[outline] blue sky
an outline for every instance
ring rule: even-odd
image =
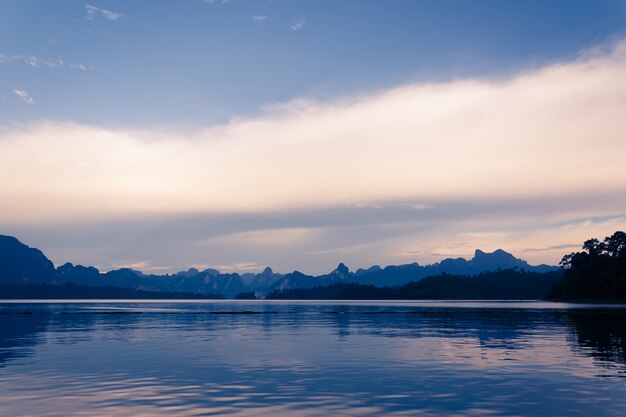
[[[470,256],[477,247],[490,251],[500,247],[535,263],[554,263],[589,237],[603,237],[626,226],[626,142],[626,1],[212,1],[4,1],[0,6],[0,192],[3,197],[0,230],[46,251],[57,265],[68,260],[107,269],[129,266],[148,271],[172,272],[189,266],[253,272],[269,264],[279,271],[326,272],[342,261],[354,268],[376,264],[434,262],[446,256]]]
[[[58,2],[18,0],[0,4],[0,55],[34,57],[42,62],[65,63],[64,67],[35,67],[20,59],[0,65],[1,88],[0,117],[3,123],[43,118],[112,125],[174,124],[181,123],[208,124],[259,111],[264,105],[304,97],[326,100],[349,94],[361,94],[413,82],[451,79],[470,76],[501,76],[575,56],[582,49],[618,36],[625,29],[626,5],[624,1],[347,1],[260,1],[232,0],[224,3],[193,0],[171,2],[85,1]],[[12,90],[25,90],[34,101],[32,106],[20,105]]]

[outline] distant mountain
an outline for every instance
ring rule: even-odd
[[[246,288],[238,274],[222,274],[215,270],[209,269],[203,271],[189,270],[185,273],[179,273],[172,275],[146,275],[138,271],[130,269],[112,270],[103,275],[100,281],[97,285],[109,285],[119,287],[136,288],[151,291],[190,292],[202,294],[220,294],[226,297],[231,298],[235,296],[246,289]]]
[[[274,273],[270,267],[266,267],[260,274],[245,274],[251,276],[251,278],[248,282],[243,284],[246,285],[247,291],[253,292],[266,290],[270,287],[277,281],[283,277],[283,275]]]
[[[529,300],[544,299],[550,291],[554,284],[562,279],[563,271],[559,270],[542,273],[524,271],[516,269],[510,269],[491,272],[484,272],[474,276],[463,276],[444,274],[432,276],[397,287],[379,287],[354,283],[339,282],[326,286],[319,286],[311,288],[297,288],[269,293],[266,299],[310,300],[314,299],[357,300],[371,299],[384,300],[421,300],[425,299],[468,300]]]
[[[447,258],[436,264],[422,266],[417,263],[401,265],[393,265],[382,268],[376,265],[366,269],[360,269],[352,274],[342,262],[331,274],[316,276],[310,276],[297,272],[285,276],[271,285],[269,289],[273,291],[282,291],[295,288],[312,288],[318,286],[325,286],[341,282],[357,283],[365,285],[372,285],[378,287],[388,287],[400,286],[411,282],[418,281],[426,277],[442,274],[449,274],[463,276],[477,275],[483,272],[513,269],[530,272],[541,273],[558,270],[558,267],[545,265],[531,266],[525,261],[517,258],[503,250],[499,249],[491,253],[487,253],[477,249],[473,258],[469,261],[462,258]]]
[[[337,268],[328,274],[319,276],[309,276],[297,271],[286,275],[272,283],[267,289],[270,291],[282,291],[295,288],[312,288],[321,285],[328,285],[340,282],[353,282],[355,277],[343,263],[340,263]]]
[[[417,263],[397,266],[389,266],[385,268],[361,275],[358,282],[379,286],[383,283],[389,286],[398,286],[430,276],[444,273],[463,276],[479,274],[483,272],[511,269],[517,269],[532,272],[542,273],[557,269],[557,267],[545,265],[531,266],[526,261],[516,258],[511,254],[499,249],[491,253],[487,253],[477,249],[473,258],[469,261],[462,258],[448,258],[431,265],[421,266]]]
[[[74,265],[68,262],[57,268],[56,272],[57,274],[56,280],[60,282],[69,282],[82,285],[94,285],[94,283],[98,282],[100,277],[100,272],[94,267],[87,267],[80,265]]]
[[[394,265],[383,268],[377,265],[351,272],[345,264],[341,263],[330,273],[318,276],[307,275],[297,271],[286,274],[275,273],[270,267],[266,267],[261,273],[253,274],[222,273],[214,269],[200,270],[193,268],[173,274],[160,275],[146,274],[136,270],[125,268],[102,273],[92,266],[74,265],[68,262],[55,269],[51,261],[39,250],[26,246],[13,237],[0,236],[0,283],[21,283],[25,284],[46,283],[62,284],[69,283],[100,288],[106,286],[135,289],[152,292],[183,292],[201,294],[218,294],[228,298],[233,298],[241,293],[255,293],[260,295],[298,288],[306,289],[321,286],[354,283],[379,287],[396,287],[420,280],[426,277],[445,273],[461,276],[475,275],[484,272],[511,269],[539,273],[551,271],[559,268],[545,265],[533,266],[500,249],[492,253],[476,250],[474,257],[469,261],[462,258],[446,259],[431,265],[422,266],[417,263],[402,265]]]

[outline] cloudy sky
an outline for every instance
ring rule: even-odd
[[[147,272],[174,272],[191,266],[245,272],[271,265],[276,271],[328,272],[341,260],[354,269],[374,264],[431,263],[446,257],[471,257],[476,248],[490,251],[500,247],[534,263],[555,263],[590,237],[603,237],[626,226],[626,1],[341,1],[220,0],[150,1],[64,1],[6,0],[0,3],[0,234],[8,234],[42,250],[57,264],[69,261],[110,269],[128,265]]]

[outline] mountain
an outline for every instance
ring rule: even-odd
[[[76,265],[76,266],[69,262],[57,268],[56,272],[57,274],[57,280],[60,282],[67,282],[82,285],[93,285],[99,280],[100,272],[94,267],[87,267],[80,265]]]
[[[519,269],[534,272],[546,272],[555,268],[547,265],[531,266],[526,261],[516,258],[511,254],[499,249],[491,253],[486,253],[478,249],[475,252],[474,258],[468,262],[468,264],[472,273],[477,273],[483,271],[491,271],[499,269]]]
[[[271,284],[267,289],[270,291],[284,291],[288,289],[299,288],[311,288],[322,285],[328,285],[340,282],[353,282],[354,276],[346,265],[341,262],[333,271],[328,274],[319,276],[314,276],[306,275],[298,271],[285,275],[280,279]]]
[[[39,250],[34,248],[30,248],[13,237],[0,235],[0,283],[40,283],[53,281],[56,277],[56,271],[52,262]]]
[[[376,265],[366,269],[358,269],[355,273],[351,273],[347,267],[342,263],[335,270],[329,274],[318,276],[311,276],[296,272],[286,275],[269,287],[269,291],[284,291],[289,289],[302,288],[306,289],[321,286],[326,286],[341,282],[355,283],[380,287],[396,287],[431,276],[442,274],[449,274],[461,276],[469,276],[491,271],[514,269],[530,272],[541,273],[557,270],[558,267],[545,265],[531,266],[526,261],[516,258],[511,254],[501,249],[488,253],[478,249],[471,260],[460,258],[449,258],[431,265],[421,266],[417,262],[403,265],[391,265],[384,268]]]
[[[253,292],[258,291],[262,291],[270,287],[277,281],[283,277],[283,275],[274,273],[270,267],[266,267],[260,274],[245,274],[251,276],[251,278],[248,282],[244,282],[247,288],[247,291]]]
[[[202,271],[196,271],[190,270],[183,274],[179,273],[172,275],[146,275],[138,271],[130,269],[121,269],[108,272],[102,277],[101,282],[97,285],[108,285],[117,287],[136,288],[151,291],[188,292],[203,294],[220,294],[230,299],[246,289],[239,274],[222,274],[215,270],[209,269]]]
[[[558,269],[558,267],[545,265],[531,266],[526,261],[516,258],[511,254],[501,249],[488,253],[477,248],[472,259],[468,260],[461,258],[448,258],[431,265],[422,266],[417,263],[395,266],[389,266],[382,269],[378,268],[366,270],[357,275],[355,282],[377,286],[398,286],[430,276],[442,274],[449,274],[463,276],[475,275],[483,272],[512,269],[523,270],[529,272],[543,273]]]
[[[55,269],[51,261],[39,250],[26,246],[13,237],[0,236],[0,283],[21,283],[32,284],[37,283],[72,284],[94,287],[112,287],[133,289],[151,292],[183,292],[201,294],[218,294],[228,298],[233,298],[241,293],[265,294],[299,288],[307,289],[322,286],[353,283],[378,287],[397,287],[435,275],[450,274],[461,276],[475,275],[484,272],[511,269],[539,273],[551,271],[559,268],[545,265],[533,266],[500,249],[489,254],[477,249],[472,259],[454,258],[445,259],[438,263],[423,266],[416,263],[401,265],[393,265],[382,268],[377,265],[353,272],[342,262],[330,273],[318,276],[307,275],[298,271],[285,274],[276,273],[269,267],[256,274],[223,273],[214,269],[206,269],[202,271],[192,268],[173,274],[160,275],[143,273],[129,268],[123,268],[103,273],[91,266],[74,265],[68,262]]]
[[[373,299],[382,300],[422,300],[426,299],[487,300],[529,300],[544,299],[556,283],[562,279],[563,271],[559,270],[544,273],[528,272],[517,269],[509,269],[492,272],[484,272],[474,276],[461,276],[445,274],[432,276],[397,287],[378,287],[371,285],[344,282],[304,289],[298,288],[281,291],[275,291],[267,295],[267,299],[293,299],[307,300],[318,299],[353,300]]]

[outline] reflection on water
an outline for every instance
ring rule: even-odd
[[[626,310],[615,306],[577,306],[537,303],[413,303],[215,302],[99,303],[0,303],[0,415],[13,416],[329,416],[390,416],[441,415],[548,416],[558,415],[621,416],[626,408]]]

